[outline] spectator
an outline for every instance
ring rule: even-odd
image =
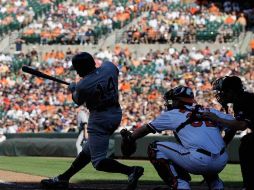
[[[250,42],[251,54],[253,57],[254,55],[254,40],[253,38]]]
[[[247,24],[247,21],[243,13],[241,13],[239,18],[237,20],[237,24],[238,22],[241,26],[241,30],[244,34],[245,33]]]
[[[0,129],[0,143],[4,142],[6,140],[6,136],[4,134],[2,129]]]

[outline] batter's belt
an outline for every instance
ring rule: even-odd
[[[118,102],[109,102],[101,106],[97,106],[99,107],[89,109],[90,112],[94,111],[99,112],[107,111],[109,108],[116,107],[116,108],[121,106],[120,105]]]

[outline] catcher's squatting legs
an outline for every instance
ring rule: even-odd
[[[187,172],[179,166],[173,163],[170,163],[170,160],[164,159],[163,158],[157,159],[156,156],[157,151],[156,146],[156,141],[155,141],[148,146],[148,156],[151,162],[155,168],[158,174],[161,178],[171,189],[176,190],[178,186],[178,181],[185,181],[189,182],[191,179],[191,178],[188,172]]]
[[[212,174],[208,175],[203,175],[203,177],[207,184],[209,188],[209,190],[216,189],[224,189],[224,185],[221,179],[220,179],[218,174]]]

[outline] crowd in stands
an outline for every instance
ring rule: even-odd
[[[237,75],[241,77],[248,91],[254,91],[254,59],[250,56],[244,57],[238,54],[237,49],[231,49],[226,47],[213,51],[207,47],[203,49],[197,49],[194,47],[190,49],[184,47],[179,50],[172,47],[159,51],[150,50],[147,54],[141,56],[131,51],[126,47],[117,46],[112,50],[109,48],[102,49],[94,54],[97,67],[99,67],[104,60],[109,60],[116,64],[120,71],[119,87],[120,93],[120,103],[123,109],[122,127],[138,127],[158,115],[164,108],[164,104],[162,96],[165,91],[180,84],[189,86],[194,90],[197,102],[202,105],[221,109],[215,98],[211,89],[211,82],[216,78],[226,75]],[[77,80],[75,72],[70,69],[71,65],[71,57],[79,51],[79,49],[69,49],[65,51],[60,51],[54,50],[40,54],[35,48],[26,53],[22,52],[16,55],[4,54],[0,54],[0,111],[1,115],[0,126],[5,133],[40,132],[71,132],[77,130],[76,117],[78,110],[73,103],[71,97],[65,86],[22,73],[20,67],[25,64],[35,67],[42,71],[51,75],[55,75],[69,82]]]
[[[42,17],[28,27],[23,33],[23,38],[26,42],[30,43],[53,44],[59,43],[62,44],[97,44],[100,37],[104,37],[113,30],[121,28],[128,23],[139,14],[138,9],[138,5],[135,0],[125,1],[124,0],[120,1],[106,0],[102,1],[95,0],[93,1],[67,1],[60,4],[56,7],[52,6],[46,17]]]
[[[130,27],[124,34],[122,42],[134,44],[139,43],[167,43],[171,42],[173,43],[177,42],[182,43],[195,43],[198,41],[205,41],[220,42],[222,43],[231,41],[238,37],[241,32],[245,32],[247,25],[247,21],[246,17],[238,2],[232,4],[229,0],[224,3],[224,9],[220,10],[218,6],[214,3],[203,4],[202,6],[197,3],[187,4],[179,4],[181,3],[171,4],[166,1],[156,1],[156,3],[152,3],[149,9],[149,14],[145,16],[136,24]]]
[[[59,4],[62,0],[9,0],[1,0],[0,3],[0,36],[6,34],[11,31],[18,30],[26,26],[30,23],[35,19],[44,14],[48,11],[51,5],[55,5]]]
[[[22,38],[16,43],[67,44],[97,44],[99,38],[116,29],[120,29],[143,12],[148,12],[147,16],[140,17],[136,24],[128,29],[122,42],[129,43],[191,43],[199,41],[210,41],[227,42],[231,40],[241,32],[245,32],[247,24],[254,14],[252,9],[242,9],[238,2],[224,1],[223,10],[214,3],[207,3],[203,0],[199,3],[184,5],[179,3],[180,0],[102,0],[69,1],[57,0],[1,0],[0,5],[0,33],[31,24],[23,31]],[[121,127],[138,127],[158,115],[164,107],[162,96],[167,90],[181,84],[189,86],[194,90],[197,102],[206,107],[221,109],[211,89],[211,83],[214,79],[226,75],[237,75],[241,77],[247,90],[254,92],[254,56],[254,43],[253,39],[250,43],[251,55],[240,55],[237,47],[223,47],[214,51],[207,47],[203,49],[189,48],[176,49],[172,47],[162,50],[151,50],[147,53],[141,55],[123,46],[116,45],[113,50],[109,48],[101,49],[93,55],[98,68],[104,60],[109,60],[116,64],[120,71],[119,87],[120,93],[120,103],[123,109],[123,116]],[[23,52],[20,47],[16,54],[0,53],[0,133],[47,132],[70,132],[77,131],[76,116],[79,110],[72,101],[71,95],[63,85],[22,73],[21,67],[26,64],[50,75],[55,75],[69,82],[79,80],[71,68],[71,57],[81,50],[69,48],[65,51],[57,49],[41,53],[34,47],[27,52]]]
[[[244,32],[248,23],[251,23],[254,13],[251,7],[245,8],[237,1],[224,1],[224,3],[214,3],[202,1],[202,5],[199,3],[181,3],[181,0],[152,0],[122,0],[118,1],[114,0],[89,0],[83,1],[71,0],[67,1],[61,0],[4,0],[0,2],[0,33],[1,35],[10,31],[23,28],[29,24],[22,33],[22,38],[28,43],[54,44],[58,43],[65,44],[97,44],[99,39],[104,37],[115,29],[120,29],[131,21],[139,16],[144,12],[148,13],[148,16],[144,17],[136,24],[127,29],[123,42],[130,43],[152,43],[156,42],[161,43],[173,42],[188,43],[199,41],[212,41],[225,42],[230,41],[239,36],[240,32]]]

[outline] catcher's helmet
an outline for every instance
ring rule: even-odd
[[[91,72],[95,69],[96,69],[95,64],[95,62],[93,58],[89,53],[85,52],[81,52],[81,53],[75,55],[72,59],[72,65],[73,67],[77,72],[80,77],[84,77],[85,76]]]
[[[228,104],[226,103],[230,103],[229,102],[225,96],[225,93],[229,91],[230,91],[235,94],[237,94],[243,92],[244,90],[242,82],[240,78],[236,76],[226,76],[224,77],[219,78],[212,83],[213,89],[214,90],[216,91],[216,97],[219,103],[223,105]]]
[[[172,107],[172,104],[174,100],[177,100],[183,102],[184,104],[188,104],[193,105],[191,104],[196,103],[192,89],[188,87],[180,85],[180,86],[174,88],[168,91],[164,94],[164,99],[166,103],[165,106],[169,109],[173,108]]]

